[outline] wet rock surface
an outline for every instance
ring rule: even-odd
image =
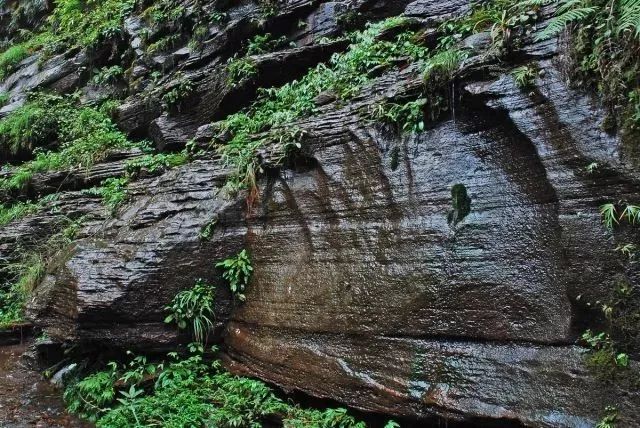
[[[199,161],[162,176],[139,180],[130,191],[133,202],[120,211],[117,218],[89,223],[80,233],[86,238],[77,240],[66,261],[54,274],[47,276],[35,292],[33,302],[29,309],[31,316],[55,338],[85,342],[97,341],[112,346],[149,350],[171,349],[177,338],[176,331],[164,325],[164,308],[178,291],[189,287],[199,278],[217,278],[214,262],[243,248],[242,202],[229,201],[218,195],[220,189],[215,185],[225,179],[227,173],[216,166],[216,162]],[[200,238],[203,226],[216,219],[223,223],[208,241]],[[230,299],[221,288],[219,298],[219,319],[223,321],[230,308],[222,303]]]
[[[26,344],[7,346],[0,346],[0,427],[15,428],[37,427],[42,428],[83,428],[91,426],[78,420],[66,413],[60,390],[57,389],[39,373],[27,367],[26,363],[22,358],[22,353],[28,348]]]
[[[302,152],[284,167],[274,167],[268,151],[262,154],[266,172],[259,178],[257,199],[248,202],[246,193],[230,197],[222,188],[230,171],[212,154],[170,171],[131,181],[127,203],[113,215],[83,190],[124,171],[125,161],[141,154],[133,151],[114,155],[90,170],[36,175],[30,191],[34,196],[62,192],[57,205],[0,228],[1,260],[15,260],[17,248],[29,248],[46,239],[64,218],[85,218],[76,240],[36,289],[28,307],[29,318],[55,340],[93,346],[161,352],[186,339],[164,323],[164,308],[175,294],[201,278],[218,285],[215,340],[222,343],[228,368],[311,396],[332,399],[350,407],[428,422],[435,416],[481,425],[490,421],[502,426],[594,427],[606,405],[616,404],[623,426],[635,426],[640,419],[639,391],[599,380],[584,365],[584,350],[575,342],[595,313],[582,302],[599,300],[621,276],[634,280],[637,274],[623,269],[614,248],[635,232],[612,233],[602,227],[598,206],[612,200],[640,201],[637,161],[616,137],[599,129],[604,113],[592,96],[569,87],[561,71],[561,53],[554,41],[526,44],[506,63],[484,53],[491,39],[485,32],[463,42],[473,51],[451,88],[456,109],[421,133],[402,133],[396,127],[373,122],[365,113],[381,99],[416,99],[423,91],[422,78],[416,66],[383,73],[349,103],[339,103],[333,93],[316,97],[318,114],[294,124],[306,132]],[[468,1],[290,2],[264,25],[271,31],[287,31],[299,45],[255,57],[258,75],[232,86],[228,81],[224,65],[245,39],[261,30],[254,21],[258,9],[249,4],[229,9],[229,23],[210,30],[210,37],[197,52],[180,45],[152,60],[193,80],[195,89],[177,108],[165,110],[158,91],[130,96],[118,109],[118,125],[132,136],[149,138],[163,151],[181,150],[192,137],[204,147],[216,132],[208,124],[250,104],[259,87],[276,86],[302,76],[305,71],[347,47],[343,41],[314,45],[321,37],[339,33],[347,12],[366,20],[406,13],[424,27],[468,11]],[[78,83],[80,64],[88,60],[80,53],[68,59],[53,58],[37,70],[29,60],[2,86],[18,106],[26,90],[43,87],[63,89]],[[213,264],[244,248],[251,253],[255,270],[244,304],[233,301]],[[517,86],[508,70],[531,60],[543,71],[526,91]],[[140,21],[126,24],[139,73],[152,66],[139,47]],[[169,73],[156,84],[167,89],[175,76]],[[452,201],[452,188],[462,192],[464,204]],[[601,166],[597,175],[584,172],[595,161]],[[203,240],[202,228],[215,223],[212,234]]]

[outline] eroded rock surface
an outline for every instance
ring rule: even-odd
[[[426,421],[434,416],[480,423],[490,421],[509,425],[583,427],[595,425],[606,405],[616,404],[624,427],[640,422],[638,391],[597,379],[584,363],[584,350],[575,343],[596,312],[583,302],[599,300],[621,276],[633,280],[637,274],[622,267],[614,248],[634,231],[609,232],[602,226],[598,208],[603,202],[640,199],[636,158],[616,137],[599,129],[604,114],[595,99],[570,87],[561,72],[562,55],[555,41],[524,44],[504,62],[488,51],[488,33],[463,42],[473,50],[450,87],[455,109],[420,133],[403,133],[393,126],[373,122],[365,113],[381,99],[416,99],[424,89],[419,67],[410,66],[380,74],[357,97],[343,104],[327,93],[317,102],[319,113],[294,124],[305,131],[304,148],[284,167],[271,166],[268,152],[264,154],[265,172],[258,180],[258,197],[230,196],[221,189],[230,171],[212,154],[165,173],[132,181],[127,203],[113,215],[83,190],[125,170],[124,162],[139,153],[124,153],[83,172],[37,175],[31,190],[39,195],[64,190],[56,210],[46,210],[0,228],[0,255],[7,260],[15,256],[15,249],[44,239],[60,216],[87,219],[76,240],[35,291],[28,310],[32,321],[56,340],[129,349],[165,350],[181,339],[173,327],[164,324],[165,308],[175,294],[201,278],[218,285],[216,333],[229,368],[312,396],[332,399],[364,410]],[[438,22],[469,11],[468,1],[407,1],[290,2],[264,23],[266,29],[288,35],[299,45],[255,57],[258,74],[236,85],[229,84],[224,66],[244,39],[261,30],[254,21],[259,8],[247,4],[229,9],[229,22],[209,30],[209,37],[197,51],[181,45],[152,59],[169,70],[157,87],[170,87],[176,69],[193,80],[196,89],[177,108],[165,109],[158,92],[134,93],[117,110],[120,127],[135,137],[151,137],[159,150],[179,150],[194,136],[202,146],[215,133],[210,123],[252,103],[258,88],[283,84],[348,47],[344,41],[315,44],[321,37],[340,33],[346,13],[372,20],[405,12],[434,35]],[[78,66],[86,60],[83,52],[65,61],[53,58],[38,72],[29,60],[3,84],[17,104],[27,89],[79,83]],[[255,270],[244,304],[233,301],[213,264],[243,248],[250,250]],[[531,60],[543,71],[528,90],[517,87],[509,70]],[[152,66],[139,47],[140,21],[127,23],[128,42],[136,56],[134,75]],[[204,240],[200,231],[214,221],[213,235]],[[452,188],[461,193],[462,203],[452,203]],[[600,166],[595,174],[585,172],[594,161]]]

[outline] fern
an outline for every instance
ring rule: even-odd
[[[536,36],[536,40],[538,41],[547,39],[557,35],[565,29],[570,24],[584,21],[597,11],[597,8],[593,6],[585,7],[574,7],[583,4],[583,0],[569,0],[561,2],[561,6],[557,9],[555,18],[551,19],[547,27]]]
[[[616,24],[616,34],[619,36],[628,31],[632,32],[635,37],[640,38],[640,0],[619,0],[618,10],[619,14],[619,17]]]
[[[584,0],[561,0],[558,5],[554,18],[552,18],[546,28],[537,35],[536,40],[542,40],[547,39],[558,34],[566,28],[569,24],[576,23],[584,23],[590,20],[593,15],[598,14],[602,15],[603,13],[612,18],[612,33],[619,37],[628,32],[632,33],[634,37],[640,38],[640,0],[613,0],[613,8],[608,5],[588,5],[593,3]],[[535,4],[542,0],[527,0]]]
[[[537,8],[545,6],[551,4],[555,0],[525,0],[519,2],[511,7],[514,9],[521,10],[528,10]]]

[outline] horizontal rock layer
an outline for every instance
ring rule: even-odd
[[[463,43],[475,50],[456,75],[449,95],[456,107],[423,132],[402,134],[395,126],[373,122],[367,113],[379,101],[420,98],[424,88],[418,66],[384,72],[351,101],[341,104],[325,93],[318,114],[291,124],[305,130],[304,147],[284,168],[272,164],[267,150],[256,200],[249,204],[244,193],[232,198],[221,189],[230,171],[213,156],[131,184],[128,202],[111,217],[98,199],[81,192],[110,175],[122,175],[125,161],[138,153],[120,153],[86,172],[37,175],[31,187],[34,196],[64,190],[56,206],[0,228],[0,257],[13,261],[19,248],[33,248],[51,234],[63,217],[86,218],[77,240],[50,269],[28,305],[31,319],[58,341],[146,350],[167,350],[181,339],[173,327],[164,324],[165,308],[175,294],[201,278],[218,285],[215,340],[222,340],[226,364],[239,373],[257,376],[281,386],[369,411],[426,421],[435,416],[478,423],[558,427],[594,426],[607,404],[617,405],[623,426],[634,426],[640,418],[638,392],[598,380],[584,365],[584,350],[574,344],[584,329],[601,321],[586,303],[602,299],[618,279],[637,275],[624,269],[614,248],[634,236],[633,230],[606,231],[597,209],[603,202],[640,200],[637,160],[618,138],[599,129],[604,113],[591,96],[570,88],[561,72],[562,55],[555,40],[526,44],[503,61],[485,52],[491,37],[482,33]],[[347,47],[344,42],[316,45],[322,36],[341,34],[347,16],[353,25],[405,12],[434,35],[439,21],[469,11],[468,1],[361,1],[339,2],[290,1],[260,28],[258,5],[231,7],[228,24],[212,28],[199,51],[183,45],[150,59],[140,49],[143,22],[132,18],[126,22],[126,38],[135,58],[131,72],[140,76],[157,66],[166,73],[157,83],[140,82],[144,95],[132,86],[117,115],[120,127],[134,137],[150,137],[161,151],[181,149],[192,137],[205,146],[214,134],[210,123],[252,103],[258,87],[281,85]],[[28,58],[0,87],[13,100],[0,115],[22,103],[27,90],[46,88],[68,90],[87,79],[78,70],[91,59],[82,51],[74,56],[52,58],[37,69],[37,57]],[[224,66],[246,39],[261,31],[287,36],[299,46],[254,57],[259,71],[253,78],[231,86]],[[243,305],[232,300],[214,263],[243,249],[250,250],[255,271]],[[177,80],[176,69],[193,80],[196,89],[177,107],[166,109],[160,94]],[[509,70],[531,61],[542,71],[531,89],[518,89]],[[470,200],[469,212],[452,205],[452,189],[463,186]],[[203,240],[199,233],[214,221],[213,235]],[[585,168],[597,161],[598,172],[589,175]],[[93,89],[83,88],[89,99]]]

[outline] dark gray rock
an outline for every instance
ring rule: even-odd
[[[490,32],[481,32],[472,35],[463,40],[462,43],[464,47],[471,49],[475,51],[480,51],[485,50],[490,48],[493,42]]]
[[[28,314],[54,338],[89,343],[100,343],[129,349],[166,350],[175,344],[177,332],[176,328],[164,324],[165,306],[179,290],[191,287],[198,278],[215,279],[218,274],[213,263],[234,253],[244,246],[245,229],[242,219],[242,203],[227,201],[218,191],[227,174],[212,162],[197,161],[187,167],[183,167],[159,177],[140,180],[129,190],[132,203],[120,209],[117,217],[100,224],[91,221],[81,233],[85,238],[77,241],[67,260],[56,272],[48,275],[35,292]],[[220,323],[228,316],[230,300],[225,288],[219,287],[217,317]],[[217,228],[209,241],[200,239],[201,229],[215,217],[224,224]]]

